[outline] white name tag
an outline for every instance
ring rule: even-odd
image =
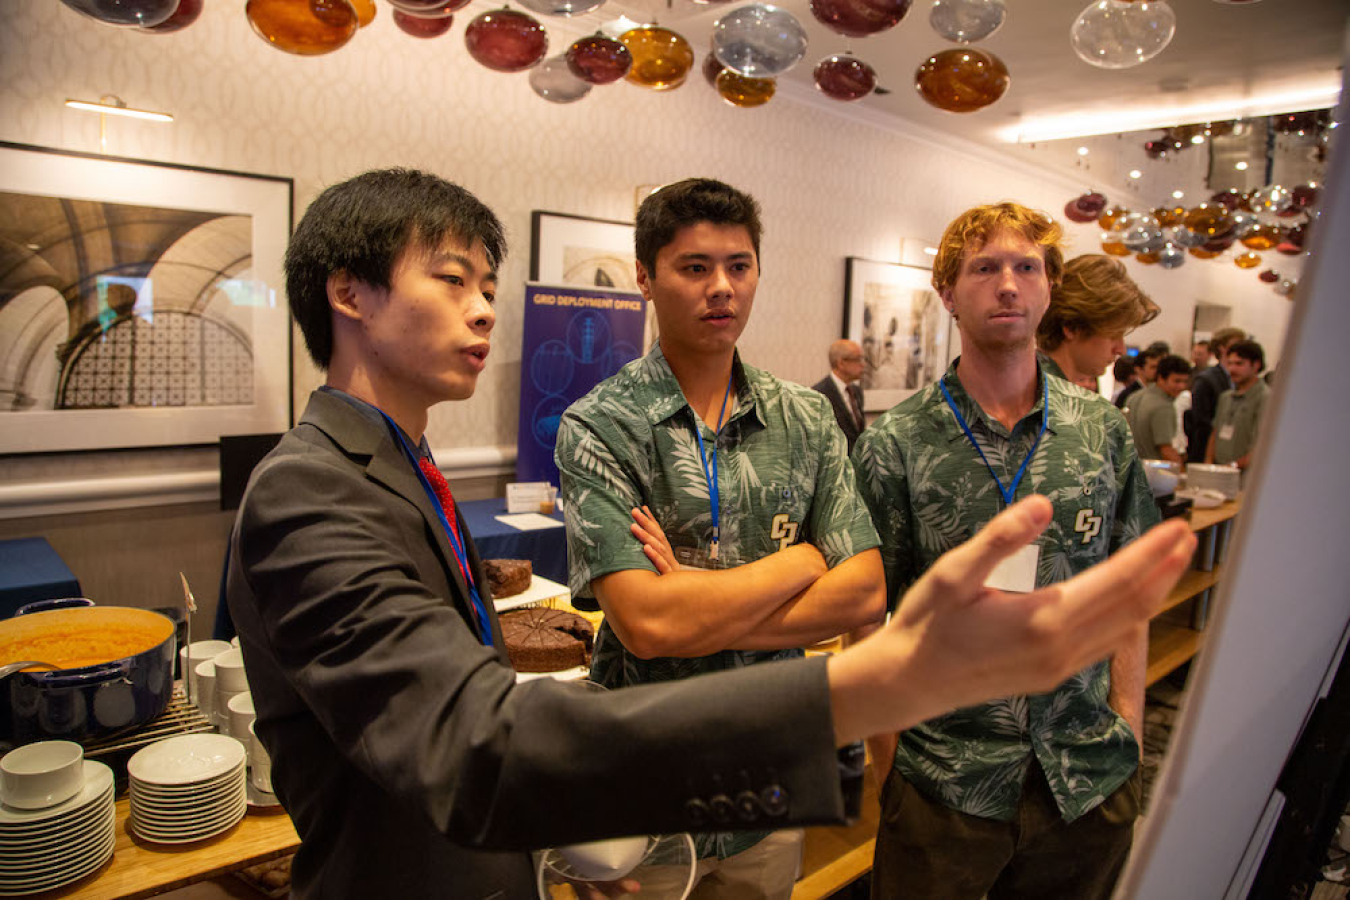
[[[985,586],[1004,591],[1026,593],[1034,590],[1039,557],[1039,546],[1034,543],[1024,547],[998,564],[986,579]]]
[[[1221,440],[1231,440],[1234,435],[1234,425],[1230,422],[1219,429],[1218,438]]]

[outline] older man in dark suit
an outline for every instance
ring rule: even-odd
[[[864,369],[862,349],[856,342],[846,339],[841,339],[831,343],[828,356],[831,372],[812,387],[829,398],[837,421],[846,438],[850,454],[860,433],[866,426],[863,410],[863,394],[861,386],[861,379]]]

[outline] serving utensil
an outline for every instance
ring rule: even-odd
[[[33,667],[42,667],[52,670],[56,670],[60,667],[50,663],[38,661],[20,661],[0,665],[0,680],[22,670]]]
[[[180,571],[180,576],[184,592],[186,611],[186,643],[190,649],[192,642],[192,613],[196,611],[196,603],[184,574]],[[189,703],[194,702],[192,687],[191,672],[183,672],[187,699]],[[188,659],[191,660],[191,654],[189,649]]]

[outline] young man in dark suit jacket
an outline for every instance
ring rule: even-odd
[[[863,395],[861,380],[864,370],[864,360],[861,347],[855,342],[847,339],[841,339],[831,343],[828,354],[830,373],[814,385],[813,389],[823,394],[829,399],[837,421],[845,436],[850,454],[859,435],[866,426],[863,410]]]
[[[597,694],[550,678],[516,684],[477,554],[430,457],[424,434],[432,405],[470,397],[489,354],[498,268],[506,251],[502,227],[492,212],[464,189],[422,172],[373,171],[324,190],[301,219],[286,256],[287,296],[312,358],[328,375],[297,424],[255,470],[235,524],[226,588],[258,713],[257,732],[273,760],[273,784],[302,841],[293,866],[292,897],[303,898],[534,897],[529,849],[628,834],[679,833],[728,814],[731,828],[837,821],[844,815],[834,748],[869,735],[894,730],[1004,692],[1046,689],[1107,651],[1152,614],[1187,564],[1195,542],[1183,522],[1162,527],[1104,565],[1051,591],[1009,597],[980,587],[993,567],[1048,525],[1050,505],[1041,497],[1017,504],[916,583],[893,622],[845,653]]]

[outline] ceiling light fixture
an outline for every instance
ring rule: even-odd
[[[1235,164],[1235,169],[1239,171],[1246,171],[1248,167],[1248,163],[1245,161],[1240,161]]]
[[[127,107],[124,101],[111,95],[106,95],[98,102],[94,102],[68,99],[64,102],[67,107],[104,114],[116,115],[144,120],[162,122],[173,122],[173,116],[169,114]]]
[[[1077,154],[1080,156],[1087,156],[1089,153],[1089,148],[1085,146],[1079,146],[1077,149]]]
[[[1226,101],[1182,106],[1157,107],[1137,110],[1116,110],[1094,114],[1080,112],[1030,119],[998,131],[999,139],[1009,143],[1026,143],[1163,128],[1192,123],[1271,115],[1334,107],[1338,104],[1341,88],[1339,78],[1307,88]]]
[[[1142,172],[1137,169],[1129,171],[1129,177],[1132,179],[1138,179],[1142,177]]]
[[[1171,196],[1175,199],[1182,199],[1184,196],[1184,192],[1180,190],[1174,190]]]

